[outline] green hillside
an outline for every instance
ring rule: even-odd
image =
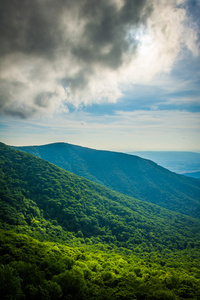
[[[170,172],[170,171],[159,166],[151,161],[132,155],[114,152],[95,150],[78,146],[62,143],[57,143],[42,146],[18,147],[16,148],[35,155],[55,164],[60,167],[73,173],[84,177],[90,180],[94,181],[123,194],[153,203],[165,208],[188,215],[193,217],[200,218],[200,181]]]
[[[41,232],[47,230],[43,225],[42,217],[46,220],[54,220],[54,223],[60,225],[64,230],[72,232],[78,237],[82,237],[131,249],[139,250],[141,243],[143,243],[143,247],[149,252],[156,249],[161,251],[164,246],[173,249],[185,249],[191,243],[197,243],[200,235],[200,222],[192,218],[171,212],[154,205],[119,194],[92,182],[61,169],[56,166],[34,156],[20,151],[14,150],[2,144],[1,145],[1,219],[9,225],[28,225],[34,227],[41,227]]]
[[[199,258],[200,238],[200,221],[118,193],[66,171],[48,162],[29,154],[12,149],[4,144],[0,144],[0,228],[0,291],[1,299],[40,299],[115,300],[180,300],[189,299],[198,300],[200,295],[200,262]]]
[[[81,247],[73,247],[66,245],[56,243],[42,242],[25,235],[14,233],[10,231],[0,230],[0,291],[1,299],[12,300],[31,299],[54,300],[58,299],[95,300],[151,300],[169,300],[173,299],[178,300],[190,299],[194,300],[198,300],[200,295],[200,266],[198,255],[192,250],[185,252],[180,252],[173,255],[161,258],[157,255],[146,257],[145,260],[131,254],[117,253],[111,250],[103,251],[91,246],[82,245]]]

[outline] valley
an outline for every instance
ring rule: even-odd
[[[31,154],[23,152],[1,144],[0,149],[1,173],[1,194],[0,235],[1,245],[0,250],[1,256],[0,273],[2,278],[0,292],[7,299],[37,299],[72,299],[121,299],[183,299],[187,298],[198,299],[200,293],[199,260],[200,236],[200,222],[198,218],[167,209],[149,202],[128,196],[110,189],[100,184],[74,174]],[[191,201],[190,206],[196,203],[198,199]],[[197,189],[195,180],[192,187]],[[151,166],[152,162],[146,161]]]
[[[129,196],[155,204],[168,209],[195,217],[200,218],[200,181],[177,174],[173,173],[166,169],[149,160],[133,155],[108,151],[96,150],[65,143],[55,143],[42,146],[16,147],[16,149],[32,154],[50,162],[66,170],[90,180],[103,185],[113,190]]]
[[[130,154],[139,156],[146,159],[149,159],[160,165],[165,168],[169,169],[170,171],[190,177],[200,179],[200,153],[179,151],[141,151],[137,152],[130,152]]]

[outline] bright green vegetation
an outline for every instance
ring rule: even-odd
[[[91,181],[73,174],[32,155],[12,149],[4,144],[0,144],[0,228],[0,291],[1,299],[76,299],[127,300],[131,299],[154,300],[178,300],[191,299],[198,300],[200,296],[200,261],[199,257],[200,239],[200,221],[191,217],[170,211],[155,205],[120,194]]]
[[[68,172],[61,169],[56,166],[34,156],[20,151],[10,149],[10,148],[1,144],[1,170],[2,174],[1,187],[1,220],[10,226],[17,225],[33,228],[45,236],[46,232],[49,236],[48,224],[45,220],[50,221],[54,225],[59,225],[57,228],[57,235],[62,234],[62,228],[66,231],[73,232],[77,237],[91,239],[95,242],[98,241],[119,247],[125,247],[139,252],[142,243],[142,248],[149,252],[155,249],[161,251],[166,247],[170,249],[184,249],[191,246],[199,245],[200,229],[200,221],[183,215],[174,213],[154,205],[119,194],[104,187]]]
[[[0,230],[0,289],[1,299],[81,299],[105,300],[116,299],[123,300],[142,299],[164,300],[179,299],[187,299],[198,300],[200,296],[200,266],[194,250],[186,254],[183,252],[176,256],[176,261],[173,257],[161,258],[163,259],[148,256],[144,259],[140,259],[132,254],[120,254],[113,251],[101,251],[94,247],[83,245],[78,248],[71,247],[57,243],[41,242],[25,235]],[[181,259],[184,256],[186,260]]]
[[[101,151],[63,143],[56,143],[42,146],[18,147],[16,148],[32,154],[33,154],[77,175],[82,176],[90,180],[94,181],[123,194],[158,205],[176,212],[188,215],[192,217],[200,218],[200,181],[195,179],[173,173],[159,166],[151,161],[132,155],[108,151]]]

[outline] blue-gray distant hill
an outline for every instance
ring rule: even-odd
[[[56,143],[42,146],[16,147],[14,148],[33,154],[54,164],[64,169],[110,188],[118,192],[143,200],[153,203],[171,210],[195,217],[200,218],[200,181],[195,179],[176,174],[164,168],[149,160],[143,159],[137,156],[109,151],[95,150],[88,148],[73,145],[65,143]]]
[[[192,172],[186,173],[188,172],[184,173],[183,174],[183,175],[194,178],[199,179],[200,179],[200,171],[196,171],[198,172]]]
[[[187,176],[195,178],[200,179],[200,153],[191,152],[169,151],[140,151],[138,152],[130,152],[129,154],[137,155],[143,158],[152,160],[153,161],[162,166],[165,168],[169,169],[171,171]]]

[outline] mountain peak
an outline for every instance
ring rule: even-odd
[[[102,150],[96,150],[66,143],[55,143],[42,146],[28,147],[14,147],[17,149],[33,154],[77,175],[85,177],[85,178],[101,184],[116,191],[132,197],[159,205],[168,209],[200,218],[200,181],[180,175],[174,173],[158,165],[150,160],[144,159],[134,155]]]

